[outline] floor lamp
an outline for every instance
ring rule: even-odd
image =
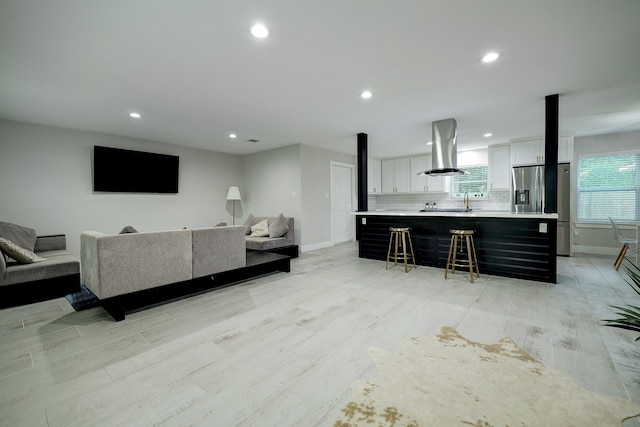
[[[236,186],[232,186],[228,188],[227,200],[232,200],[232,217],[233,225],[235,225],[235,201],[237,200],[241,200],[241,195],[238,187]]]

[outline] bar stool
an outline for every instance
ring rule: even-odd
[[[410,228],[406,227],[390,227],[390,232],[391,232],[385,269],[388,269],[388,264],[390,259],[394,259],[394,266],[398,265],[398,258],[404,259],[405,272],[408,272],[408,260],[412,261],[415,269],[416,267],[414,253],[410,235]],[[407,241],[408,239],[410,254],[407,250]],[[394,251],[391,255],[391,249],[394,245]]]
[[[450,229],[449,232],[451,236],[449,252],[447,260],[445,275],[445,279],[447,278],[447,274],[451,267],[451,273],[455,275],[455,267],[468,267],[470,276],[471,283],[474,283],[474,266],[475,268],[477,277],[479,278],[479,270],[473,237],[474,233],[474,230],[466,230]],[[457,254],[458,245],[459,243],[460,254],[464,254],[464,250],[466,245],[466,259],[458,259]]]

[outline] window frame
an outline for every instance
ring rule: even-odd
[[[477,192],[469,192],[468,196],[476,200],[484,200],[489,198],[488,171],[488,164],[478,164],[476,165],[470,165],[459,168],[462,170],[467,170],[477,168],[484,168],[484,180],[477,180],[471,182],[484,182],[484,191],[481,190]],[[455,193],[456,179],[466,175],[455,175],[451,177],[449,184],[450,196],[451,199],[464,199],[464,193]]]
[[[625,151],[593,153],[587,153],[578,155],[576,161],[576,223],[589,224],[609,224],[609,215],[621,223],[636,223],[640,222],[640,150],[627,150]],[[598,187],[591,187],[581,188],[581,185],[582,161],[586,159],[613,157],[635,155],[635,167],[636,171],[635,182],[635,186],[620,186]],[[634,210],[632,219],[617,216],[610,210],[603,213],[604,218],[585,217],[581,217],[581,195],[586,194],[624,192],[635,192],[635,203],[632,204]],[[613,195],[608,196],[613,198]]]

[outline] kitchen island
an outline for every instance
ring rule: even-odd
[[[360,257],[379,260],[386,260],[389,241],[389,227],[410,227],[412,240],[417,264],[442,268],[444,273],[450,242],[449,229],[471,229],[476,231],[474,238],[480,273],[533,280],[556,284],[557,214],[531,213],[513,213],[502,211],[474,211],[462,212],[440,211],[413,212],[403,211],[368,211],[355,213]]]

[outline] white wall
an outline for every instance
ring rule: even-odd
[[[303,219],[301,213],[301,185],[300,144],[284,147],[244,156],[242,160],[243,175],[246,188],[241,188],[242,200],[240,204],[241,208],[236,207],[236,215],[241,219],[235,223],[243,223],[250,213],[256,216],[274,216],[281,213],[286,217],[293,217],[295,221],[294,236],[296,243],[300,244],[302,235]]]
[[[577,214],[574,208],[572,212],[573,233],[573,243],[575,252],[616,255],[622,246],[615,240],[609,224],[576,224]],[[574,164],[574,180],[577,173],[577,162],[578,156],[585,154],[608,153],[621,152],[640,149],[640,130],[635,132],[619,133],[574,138],[574,150],[576,162]],[[629,229],[624,234],[630,237],[635,237],[635,230]]]
[[[35,228],[40,235],[66,233],[68,248],[78,257],[80,253],[80,233],[86,229],[116,234],[123,226],[130,225],[141,231],[210,226],[222,221],[231,222],[231,204],[226,201],[227,188],[232,185],[244,186],[240,156],[194,149],[157,142],[134,139],[105,134],[72,130],[0,120],[0,220]],[[176,155],[180,156],[179,194],[173,195],[97,193],[92,192],[91,158],[93,145],[99,145]]]
[[[331,172],[330,163],[334,161],[354,165],[355,169],[356,160],[355,156],[339,153],[302,144],[301,148],[302,216],[306,225],[301,243],[303,250],[311,250],[317,248],[331,246],[333,242],[331,226],[332,215],[331,206]],[[357,210],[357,206],[353,206],[353,210]],[[353,199],[357,199],[355,193]]]

